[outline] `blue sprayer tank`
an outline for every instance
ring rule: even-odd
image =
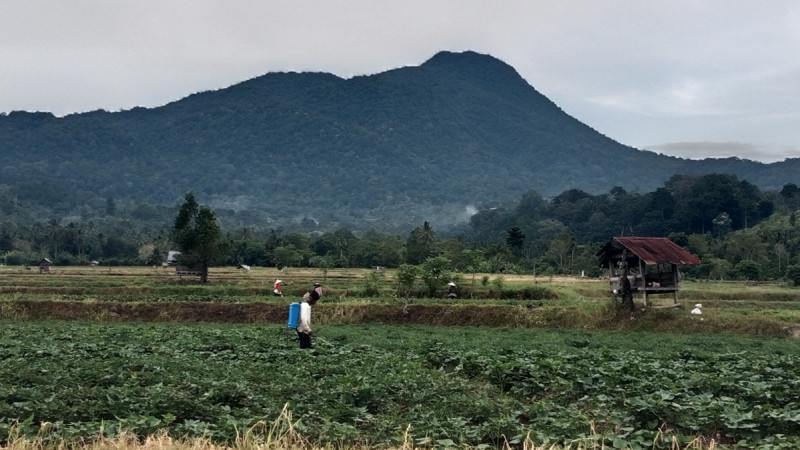
[[[288,328],[297,328],[300,312],[300,303],[296,302],[290,304],[289,309],[289,313],[287,325]]]

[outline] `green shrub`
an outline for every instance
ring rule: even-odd
[[[786,278],[792,282],[796,286],[800,286],[800,264],[791,264],[786,269]]]
[[[371,272],[365,276],[363,281],[362,292],[363,296],[368,297],[376,297],[380,295],[380,290],[382,283],[381,277],[375,272]]]
[[[752,260],[741,260],[735,267],[736,272],[740,279],[749,280],[761,280],[761,266],[756,262]]]
[[[397,273],[398,287],[407,298],[413,289],[420,269],[417,266],[408,264],[403,264],[398,267]]]
[[[443,288],[450,280],[452,276],[451,271],[451,262],[448,258],[441,256],[429,258],[421,265],[421,273],[420,275],[430,294],[434,293],[439,289]]]
[[[492,280],[492,282],[493,286],[497,288],[498,290],[502,291],[505,283],[505,281],[504,277],[500,276],[499,276]]]
[[[41,258],[37,255],[31,252],[26,252],[15,250],[7,252],[4,256],[5,264],[8,265],[15,265],[36,264]]]

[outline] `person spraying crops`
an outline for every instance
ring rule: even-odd
[[[300,305],[300,312],[298,322],[297,330],[299,342],[299,347],[302,349],[312,348],[311,336],[313,335],[313,331],[311,327],[311,307],[319,301],[322,296],[322,285],[319,283],[315,283],[313,289],[303,295],[303,300]]]

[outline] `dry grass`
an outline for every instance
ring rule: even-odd
[[[363,450],[375,448],[367,445],[318,446],[305,442],[261,441],[259,437],[253,437],[251,433],[247,433],[231,445],[215,444],[206,438],[176,439],[164,434],[159,434],[140,439],[132,435],[123,435],[113,439],[101,438],[92,441],[68,444],[63,442],[49,445],[37,440],[17,439],[1,449],[6,450],[324,450],[336,448],[342,450]],[[527,439],[520,445],[511,446],[508,444],[504,445],[503,450],[519,449],[526,450],[603,450],[612,448],[599,443],[577,441],[568,446],[554,445],[537,446],[531,439]],[[723,449],[716,442],[698,439],[683,447],[676,441],[670,446],[670,450],[708,450]],[[402,445],[391,447],[379,447],[387,450],[411,450],[431,448],[415,446],[407,440]],[[460,446],[463,450],[471,447]]]
[[[31,439],[21,437],[16,434],[16,428],[12,428],[8,441],[0,450],[319,450],[325,449],[360,450],[376,448],[368,444],[317,445],[304,438],[295,428],[291,413],[286,405],[277,419],[271,423],[260,422],[237,435],[236,439],[230,444],[215,443],[207,437],[179,438],[172,437],[163,432],[141,438],[131,433],[123,433],[112,438],[101,435],[93,439],[85,439],[74,441],[47,442],[40,437]],[[503,446],[504,450],[518,449],[527,450],[603,450],[607,448],[599,434],[594,434],[594,426],[590,424],[593,435],[587,438],[578,439],[567,445],[537,445],[529,436],[519,444],[511,445],[506,442]],[[698,438],[683,446],[673,437],[670,443],[670,450],[713,450],[722,448],[712,439]],[[434,446],[415,446],[409,426],[403,436],[402,444],[395,446],[383,446],[379,447],[388,450],[411,450],[431,448]],[[468,449],[472,447],[460,446],[457,448]],[[45,425],[41,430],[46,431]]]
[[[299,437],[290,439],[266,441],[254,431],[249,430],[231,445],[216,444],[206,438],[177,439],[164,434],[157,434],[140,439],[133,435],[127,434],[112,439],[100,438],[94,440],[74,443],[61,442],[54,444],[46,444],[39,440],[16,439],[0,449],[5,450],[325,450],[329,449],[350,450],[368,450],[376,447],[365,445],[354,445],[320,446],[304,441]],[[592,439],[578,440],[568,445],[537,445],[528,437],[521,445],[504,445],[503,450],[519,449],[524,450],[603,450],[612,448]],[[673,450],[709,450],[724,449],[712,440],[696,439],[685,446],[674,440],[669,448]],[[401,446],[379,447],[386,450],[412,450],[433,448],[413,445],[408,438]],[[473,447],[460,446],[456,448],[468,450]]]

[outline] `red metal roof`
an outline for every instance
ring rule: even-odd
[[[676,244],[667,238],[645,237],[614,237],[613,239],[633,253],[647,264],[654,264],[667,263],[679,265],[691,265],[700,263],[700,259],[696,256]]]

